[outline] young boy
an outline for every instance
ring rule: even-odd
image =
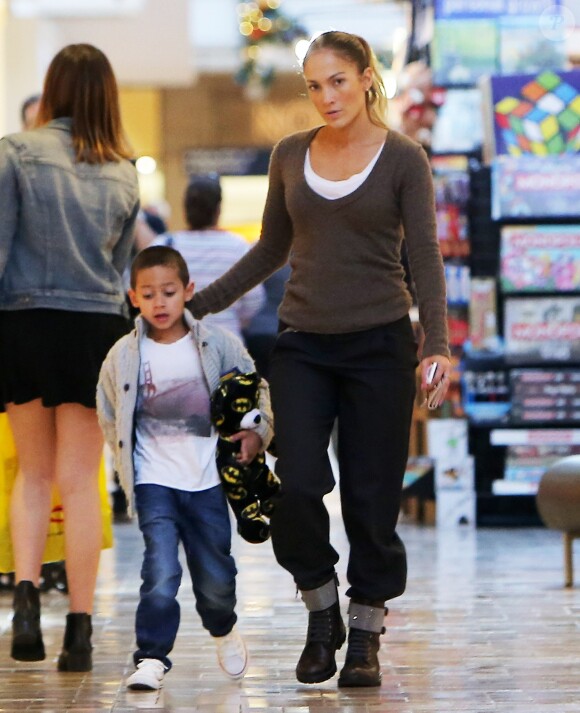
[[[195,289],[181,254],[170,247],[154,246],[141,251],[132,262],[130,300],[141,311],[133,331],[114,344],[102,367],[97,392],[97,406],[101,427],[114,454],[115,466],[132,512],[134,498],[139,525],[145,541],[140,598],[136,614],[136,671],[127,678],[128,689],[156,690],[161,687],[165,673],[172,667],[168,656],[174,645],[181,612],[176,598],[182,573],[178,558],[178,544],[182,541],[202,624],[216,640],[219,665],[230,678],[239,679],[246,673],[248,658],[246,647],[236,628],[235,562],[231,554],[231,528],[226,498],[220,484],[215,461],[217,434],[210,424],[210,394],[217,388],[220,376],[236,368],[241,372],[255,371],[254,363],[238,338],[217,327],[205,327],[184,308]],[[258,402],[263,419],[255,431],[242,431],[233,437],[241,443],[240,462],[246,464],[268,445],[272,437],[272,418],[267,385],[262,381]]]

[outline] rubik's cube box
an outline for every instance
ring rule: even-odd
[[[580,71],[555,71],[547,70],[534,74],[516,74],[490,77],[488,90],[493,116],[493,139],[495,155],[508,154],[512,156],[535,155],[540,157],[577,153],[580,146]]]
[[[486,153],[492,164],[492,217],[496,220],[511,218],[529,218],[536,219],[578,216],[578,194],[580,187],[580,71],[555,71],[547,70],[534,74],[517,74],[489,77],[483,84],[487,118]]]

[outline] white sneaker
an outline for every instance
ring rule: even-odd
[[[240,679],[245,675],[248,665],[248,652],[244,640],[234,627],[230,633],[222,637],[215,637],[218,661],[220,666],[227,676],[235,680]]]
[[[127,678],[126,685],[128,689],[137,690],[159,690],[162,686],[166,670],[164,665],[159,659],[151,659],[145,658],[137,666],[137,670]]]

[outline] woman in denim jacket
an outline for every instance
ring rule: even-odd
[[[95,392],[100,366],[111,346],[128,330],[121,275],[130,255],[138,206],[138,182],[122,132],[116,82],[110,63],[100,50],[85,44],[67,46],[54,57],[46,76],[35,130],[7,136],[0,141],[0,389],[0,410],[6,409],[19,455],[19,469],[11,499],[11,530],[15,562],[15,582],[12,658],[25,661],[44,660],[45,652],[40,626],[39,577],[51,509],[51,487],[57,483],[66,517],[65,550],[70,602],[63,647],[57,664],[60,671],[86,671],[91,669],[91,616],[102,537],[98,474],[103,442],[96,415]]]

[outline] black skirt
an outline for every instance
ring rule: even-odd
[[[23,404],[40,398],[44,407],[54,407],[64,403],[77,403],[90,408],[95,408],[96,387],[101,366],[110,348],[118,339],[129,331],[130,325],[127,319],[119,315],[74,312],[46,309],[32,309],[13,311],[0,311],[0,411],[4,410],[7,403]]]

